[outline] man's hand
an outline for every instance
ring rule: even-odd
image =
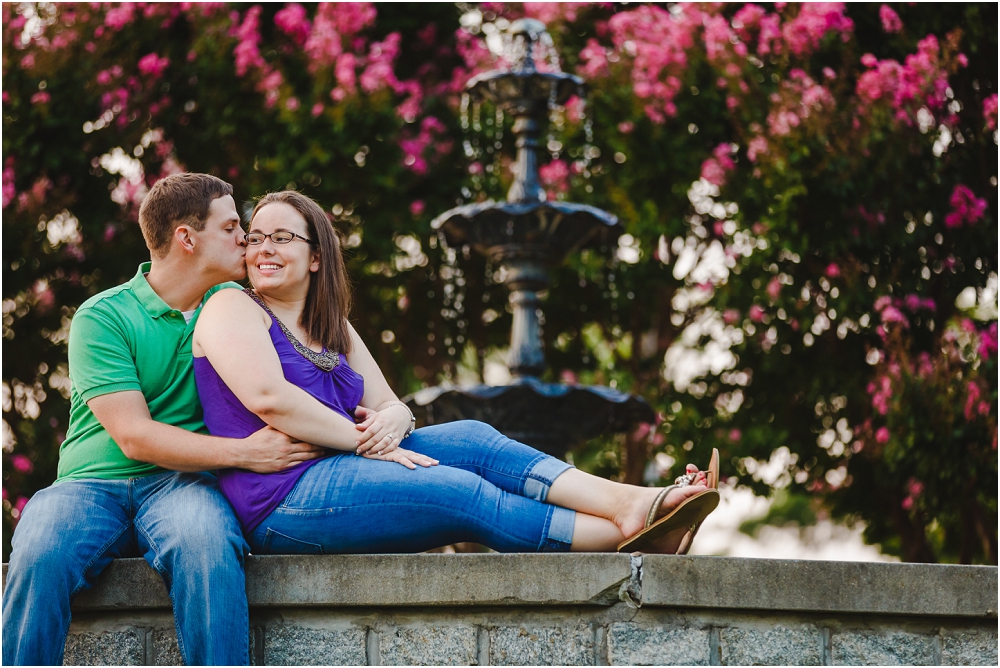
[[[325,448],[299,441],[269,426],[266,426],[242,440],[242,455],[244,459],[239,468],[247,469],[257,473],[270,473],[284,470],[299,463],[321,457],[329,451]]]

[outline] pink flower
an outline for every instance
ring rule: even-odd
[[[881,4],[879,12],[883,30],[888,33],[896,33],[901,31],[903,27],[902,22],[897,13],[887,4]]]
[[[593,79],[608,74],[608,65],[607,56],[604,49],[596,39],[590,38],[583,50],[579,53],[581,64],[578,72],[584,77],[588,79]]]
[[[994,130],[997,128],[998,116],[998,95],[994,93],[994,94],[986,98],[983,103],[983,115],[987,125],[990,130]]]
[[[410,205],[409,209],[412,215],[416,217],[422,215],[425,209],[425,205],[424,201],[420,200],[414,200]]]
[[[569,188],[569,169],[565,161],[556,159],[539,168],[539,176],[542,183],[545,186],[550,199],[555,199],[559,194],[567,192]]]
[[[704,18],[704,40],[707,56],[710,62],[718,60],[728,52],[730,44],[730,38],[731,34],[728,22],[724,16],[718,15]]]
[[[781,283],[777,277],[773,277],[769,282],[766,288],[767,293],[772,302],[776,301],[781,291],[782,287]]]
[[[731,154],[730,145],[727,143],[721,143],[713,151],[713,157],[704,161],[701,168],[701,178],[715,185],[720,186],[725,184],[727,172],[735,168],[735,163],[730,156]]]
[[[33,53],[29,53],[22,58],[20,62],[21,69],[30,69],[34,67],[35,61],[35,57]]]
[[[635,429],[632,434],[634,440],[638,441],[639,440],[646,438],[649,434],[652,427],[651,423],[639,423]]]
[[[782,26],[782,35],[791,52],[798,56],[805,56],[816,50],[825,36],[832,33],[839,33],[842,40],[846,42],[853,31],[853,21],[844,15],[845,8],[843,3],[807,3],[799,5],[799,13]]]
[[[722,313],[723,321],[728,325],[732,325],[740,321],[740,311],[736,309],[727,309]]]
[[[295,97],[289,97],[285,104],[287,110],[291,111],[295,111],[299,109],[300,105],[300,101]]]
[[[32,472],[34,467],[32,461],[26,456],[22,454],[16,454],[11,458],[11,462],[15,470],[21,473],[27,474]]]
[[[120,5],[108,10],[105,15],[104,25],[116,31],[119,31],[134,20],[134,12],[137,6],[133,3],[121,3]]]
[[[15,173],[13,165],[13,158],[9,157],[2,172],[2,208],[6,208],[17,196],[15,184]]]
[[[337,59],[335,67],[335,74],[339,86],[346,91],[354,92],[356,85],[356,57],[350,53],[344,53]]]
[[[14,505],[14,509],[17,513],[17,516],[19,516],[28,502],[28,498],[21,496],[16,501]]]
[[[976,383],[969,381],[966,386],[967,392],[967,400],[964,409],[964,416],[967,421],[972,421],[976,415],[976,408],[981,396],[981,391],[979,387]]]
[[[304,44],[311,30],[311,26],[303,6],[297,3],[290,3],[284,8],[280,10],[275,14],[274,19],[275,25],[283,32],[291,37],[296,43],[300,45]]]
[[[366,67],[359,78],[359,84],[365,92],[370,93],[388,87],[398,91],[400,84],[393,71],[393,65],[400,50],[400,32],[391,33],[381,42],[373,42],[369,50]]]
[[[318,117],[323,112],[325,108],[322,103],[317,102],[312,106],[311,113],[313,117]]]
[[[901,505],[903,509],[908,511],[912,509],[914,501],[913,498],[908,496],[902,500]]]
[[[952,210],[945,216],[945,225],[949,228],[955,228],[960,227],[964,224],[974,224],[984,215],[987,205],[987,200],[976,198],[972,190],[962,184],[957,184],[953,190],[950,200]]]
[[[900,310],[894,306],[888,306],[880,311],[881,320],[883,324],[895,323],[899,323],[904,327],[908,327],[909,322],[905,315]]]
[[[233,35],[241,41],[234,49],[234,55],[237,76],[243,76],[251,69],[262,69],[267,65],[260,53],[258,44],[261,40],[259,29],[259,18],[261,11],[261,5],[256,5],[248,9],[241,24],[233,30]]]
[[[564,369],[560,374],[560,382],[566,384],[575,384],[579,381],[576,375],[572,370]]]
[[[758,305],[754,304],[749,308],[748,314],[749,318],[754,322],[762,322],[765,313],[762,307]]]
[[[734,428],[729,431],[728,437],[731,442],[737,442],[741,440],[742,434],[739,429]]]
[[[406,136],[397,143],[404,154],[403,165],[419,175],[426,173],[428,164],[425,154],[427,150],[446,129],[444,125],[436,117],[428,116],[422,120],[419,133],[416,137]],[[439,159],[451,146],[450,142],[437,142],[435,154],[435,159]]]
[[[758,156],[768,153],[768,144],[767,139],[762,136],[757,136],[750,140],[747,151],[747,157],[752,162],[756,162]]]
[[[625,134],[630,134],[634,129],[634,124],[630,121],[625,121],[618,124],[618,129],[620,133]]]
[[[30,99],[32,104],[47,104],[50,100],[50,94],[44,91],[41,91],[34,94]]]
[[[882,427],[877,430],[875,437],[877,443],[882,444],[887,443],[890,439],[890,432],[886,427]]]
[[[981,332],[980,344],[978,348],[978,353],[983,360],[988,360],[991,356],[995,356],[998,350],[998,326],[995,320],[985,331]]]
[[[138,68],[141,73],[155,79],[160,77],[165,69],[169,66],[170,60],[165,57],[161,58],[155,53],[149,53],[138,61]]]
[[[841,275],[841,271],[839,265],[835,263],[830,263],[827,267],[825,271],[826,276],[830,278],[836,278]]]

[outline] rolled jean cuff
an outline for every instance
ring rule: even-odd
[[[547,535],[543,545],[543,551],[562,552],[570,551],[574,533],[576,512],[559,506],[554,506],[549,522]]]
[[[563,461],[544,454],[541,459],[530,467],[526,476],[523,489],[523,496],[542,502],[546,501],[549,490],[555,479],[573,466]]]

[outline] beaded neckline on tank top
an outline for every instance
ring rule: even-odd
[[[308,360],[318,368],[324,371],[329,371],[340,365],[340,356],[338,352],[330,351],[324,347],[322,352],[317,353],[300,342],[295,336],[251,288],[245,288],[244,292],[254,300],[278,325],[289,342],[299,354]]]

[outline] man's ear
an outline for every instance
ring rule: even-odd
[[[174,239],[183,251],[188,254],[193,254],[196,244],[196,237],[193,233],[194,229],[187,225],[181,224],[176,227],[174,231]]]

